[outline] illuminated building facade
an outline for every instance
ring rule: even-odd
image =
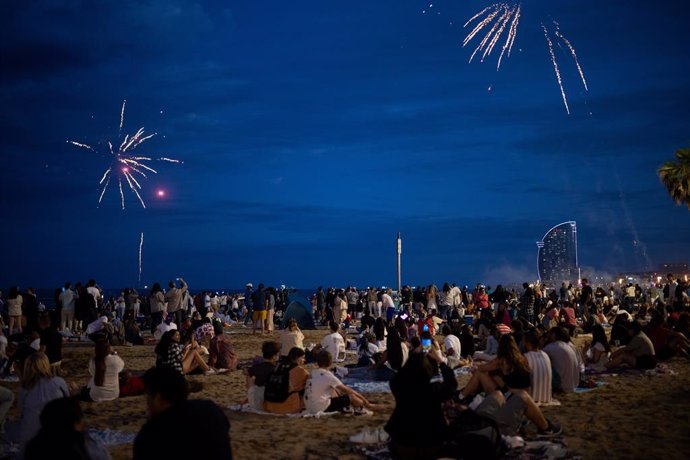
[[[542,283],[555,284],[560,285],[561,282],[575,281],[579,280],[579,273],[577,253],[577,230],[575,221],[569,221],[560,224],[552,228],[546,233],[541,241],[537,242],[538,250],[538,257],[537,264],[539,277]]]

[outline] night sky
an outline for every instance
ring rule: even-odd
[[[33,2],[6,0],[0,6],[0,198],[2,205],[0,285],[51,287],[93,277],[105,288],[139,285],[139,236],[144,233],[141,286],[184,276],[193,288],[237,288],[249,281],[309,288],[319,285],[397,285],[396,233],[403,235],[402,284],[536,281],[537,242],[554,224],[577,220],[580,265],[600,275],[655,267],[661,262],[690,262],[690,211],[674,204],[656,175],[657,168],[690,142],[690,3],[674,1],[525,1],[513,51],[495,71],[502,40],[485,62],[467,62],[479,38],[463,49],[464,22],[490,3],[464,0],[430,2],[391,0],[342,2],[76,0]],[[111,184],[99,206],[100,178],[109,164],[108,140],[118,144],[141,127],[157,135],[137,148],[137,154],[180,159],[184,164],[151,162],[157,172],[141,182],[146,210],[125,187],[126,210],[121,209],[119,192]],[[575,48],[590,91],[585,91],[568,49],[553,43],[571,113],[566,112],[540,23],[551,27],[554,19]],[[118,133],[122,100],[127,100],[122,135]],[[70,140],[93,145],[96,153],[65,142]]]

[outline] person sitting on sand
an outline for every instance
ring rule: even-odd
[[[603,326],[599,324],[595,324],[592,328],[592,341],[586,353],[587,369],[593,372],[604,372],[606,369],[606,363],[608,362],[611,349]]]
[[[656,366],[656,362],[654,346],[649,338],[642,330],[640,323],[636,321],[633,321],[628,324],[628,332],[631,337],[630,342],[625,346],[616,350],[611,354],[609,362],[606,365],[607,368],[614,368],[623,366],[627,366],[636,369],[643,370],[654,369]]]
[[[106,340],[100,340],[95,345],[95,355],[90,361],[88,366],[91,377],[90,381],[81,391],[80,398],[85,401],[109,401],[119,398],[119,373],[123,370],[125,365],[123,360],[117,354]]]
[[[290,318],[286,328],[280,333],[281,354],[281,358],[286,358],[292,348],[296,347],[304,350],[304,335],[300,329],[295,318]]]
[[[338,360],[340,356],[344,356],[346,348],[345,341],[341,333],[339,332],[340,328],[339,323],[332,321],[328,323],[331,332],[322,339],[320,344],[322,349],[326,350],[330,353],[334,360]]]
[[[461,354],[461,343],[458,337],[451,333],[451,329],[448,324],[444,324],[441,330],[444,337],[444,358],[449,367],[454,368],[466,364]]]
[[[321,350],[316,357],[318,368],[311,371],[311,377],[307,380],[304,398],[305,408],[308,413],[315,414],[321,412],[335,412],[342,411],[348,407],[353,407],[356,414],[364,414],[371,413],[366,409],[374,407],[364,396],[344,384],[330,371],[333,361],[331,354],[326,350]]]
[[[139,431],[133,443],[133,460],[146,460],[155,458],[166,459],[231,459],[233,458],[229,434],[230,422],[221,408],[212,401],[204,399],[188,400],[188,384],[180,373],[171,368],[157,367],[148,370],[143,377],[147,394],[146,401],[149,418]]]
[[[65,381],[60,377],[54,377],[47,356],[41,352],[35,352],[27,355],[23,363],[23,368],[20,378],[20,388],[17,400],[19,412],[21,413],[19,439],[22,451],[26,445],[40,430],[40,416],[46,404],[55,399],[70,396],[70,391]]]
[[[580,371],[576,351],[569,345],[570,337],[569,333],[560,327],[553,327],[548,334],[548,344],[545,345],[543,350],[550,358],[553,371],[553,390],[557,392],[574,392],[579,383],[580,377]]]
[[[174,330],[178,329],[177,324],[173,320],[173,315],[168,315],[163,321],[159,323],[154,332],[153,335],[156,340],[160,340],[160,339],[164,333],[170,330]]]
[[[687,337],[683,334],[670,328],[664,320],[663,315],[655,310],[652,310],[652,318],[649,324],[649,329],[647,333],[654,347],[657,360],[666,360],[677,355],[687,358],[690,345]]]
[[[180,332],[177,330],[170,330],[163,335],[160,341],[155,348],[155,352],[157,357],[156,364],[157,367],[169,367],[174,369],[183,374],[188,374],[199,368],[205,373],[210,374],[215,373],[206,363],[199,353],[199,345],[194,341],[183,348],[180,342]]]
[[[280,414],[299,413],[303,408],[303,399],[306,381],[309,377],[309,372],[303,367],[305,363],[305,352],[301,348],[293,347],[288,354],[286,360],[278,365],[269,377],[265,387],[263,409],[268,412]]]
[[[552,368],[550,358],[546,353],[539,349],[539,337],[535,331],[528,331],[523,337],[523,343],[526,350],[524,354],[528,362],[530,369],[530,395],[536,404],[547,404],[552,402]]]
[[[100,442],[91,437],[85,428],[84,415],[78,400],[74,398],[65,397],[52,400],[46,404],[40,415],[41,428],[37,434],[27,445],[24,456],[24,460],[40,460],[52,458],[59,459],[75,459],[110,460],[111,456],[105,446]]]
[[[51,323],[50,314],[44,313],[39,316],[38,325],[38,329],[40,336],[40,344],[39,351],[46,353],[49,359],[54,375],[59,375],[62,358],[63,337]]]
[[[535,424],[538,430],[538,435],[546,437],[560,434],[561,427],[547,420],[539,408],[529,394],[530,380],[530,368],[527,360],[520,352],[512,335],[508,334],[501,337],[497,358],[492,361],[479,366],[464,389],[459,394],[462,404],[469,403],[481,389],[487,395],[477,408],[476,412],[497,422],[502,435],[514,436],[519,428],[524,415]],[[492,374],[497,371],[497,375]]]
[[[141,333],[141,331],[132,313],[129,312],[125,314],[124,327],[125,325],[125,342],[134,345],[144,345],[144,339]]]
[[[249,406],[255,410],[263,410],[263,406],[265,385],[269,377],[274,371],[278,361],[278,356],[280,352],[280,344],[275,341],[265,341],[262,345],[262,360],[254,363],[251,367],[247,369],[245,374],[246,378],[247,398]]]
[[[231,371],[236,370],[238,361],[234,349],[232,341],[229,335],[224,333],[222,322],[216,321],[213,323],[214,335],[209,344],[209,357],[208,364],[211,368],[220,369],[225,369]]]
[[[386,349],[381,352],[377,361],[373,365],[366,367],[358,367],[352,368],[337,366],[337,374],[344,378],[366,381],[389,381],[404,365],[408,358],[410,352],[407,343],[402,340],[396,328],[389,328],[386,340]],[[437,348],[438,344],[434,342]]]

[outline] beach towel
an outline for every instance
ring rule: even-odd
[[[250,404],[246,403],[244,404],[239,404],[231,405],[227,408],[232,411],[250,413],[261,415],[282,417],[297,418],[317,418],[326,417],[334,415],[342,414],[338,412],[319,412],[315,414],[304,412],[297,413],[291,414],[278,414],[260,410],[254,409]]]
[[[357,379],[349,379],[346,377],[341,379],[344,384],[352,388],[359,393],[390,393],[389,381],[365,381]],[[470,375],[473,370],[469,367],[459,367],[454,369],[455,376]],[[439,375],[431,379],[432,382],[441,382],[443,378]]]
[[[501,458],[512,460],[526,460],[563,459],[565,460],[578,458],[575,453],[568,450],[566,442],[563,437],[558,437],[547,440],[534,440],[528,441],[518,436],[512,437],[507,437],[503,436],[502,441],[506,450]],[[387,443],[377,443],[373,444],[352,444],[352,451],[367,458],[367,460],[390,460],[392,459]]]
[[[92,438],[106,446],[113,446],[132,443],[138,433],[130,432],[123,432],[107,428],[103,429],[95,428],[89,428],[87,431]]]
[[[602,372],[587,372],[587,375],[594,375],[603,377],[607,377],[623,375],[632,376],[644,376],[671,375],[677,375],[676,371],[670,368],[667,364],[660,363],[653,369],[645,370],[635,369],[627,367],[610,368]]]
[[[605,381],[597,381],[596,383],[595,381],[595,386],[589,387],[578,387],[575,389],[575,393],[578,394],[586,393],[597,389],[605,385]]]

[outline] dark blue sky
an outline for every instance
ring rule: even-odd
[[[184,275],[193,287],[238,287],[249,281],[300,286],[396,284],[395,235],[403,233],[403,280],[404,284],[510,282],[536,279],[536,243],[550,227],[567,220],[577,220],[580,264],[606,274],[671,261],[690,262],[690,211],[674,205],[656,176],[657,167],[690,141],[690,3],[670,1],[525,1],[512,55],[496,73],[497,50],[484,63],[467,61],[474,47],[462,48],[465,21],[490,3],[481,1],[398,1],[312,2],[235,1],[231,2],[66,0],[42,2],[5,1],[0,7],[0,99],[1,199],[3,211],[1,285],[48,286],[94,277],[106,288],[137,284],[139,236],[144,233],[142,285]],[[127,192],[124,212],[116,188],[108,189],[100,206],[98,181],[108,164],[107,141],[117,141],[122,100],[127,100],[123,135],[142,127],[159,134],[141,146],[139,153],[183,159],[184,165],[156,164],[159,173],[142,182],[146,210]],[[566,48],[555,47],[571,112],[566,114],[540,23],[551,25],[554,18],[576,49],[590,89],[585,92]],[[97,146],[98,154],[65,143],[67,139]],[[165,199],[154,196],[159,188],[168,191]]]

